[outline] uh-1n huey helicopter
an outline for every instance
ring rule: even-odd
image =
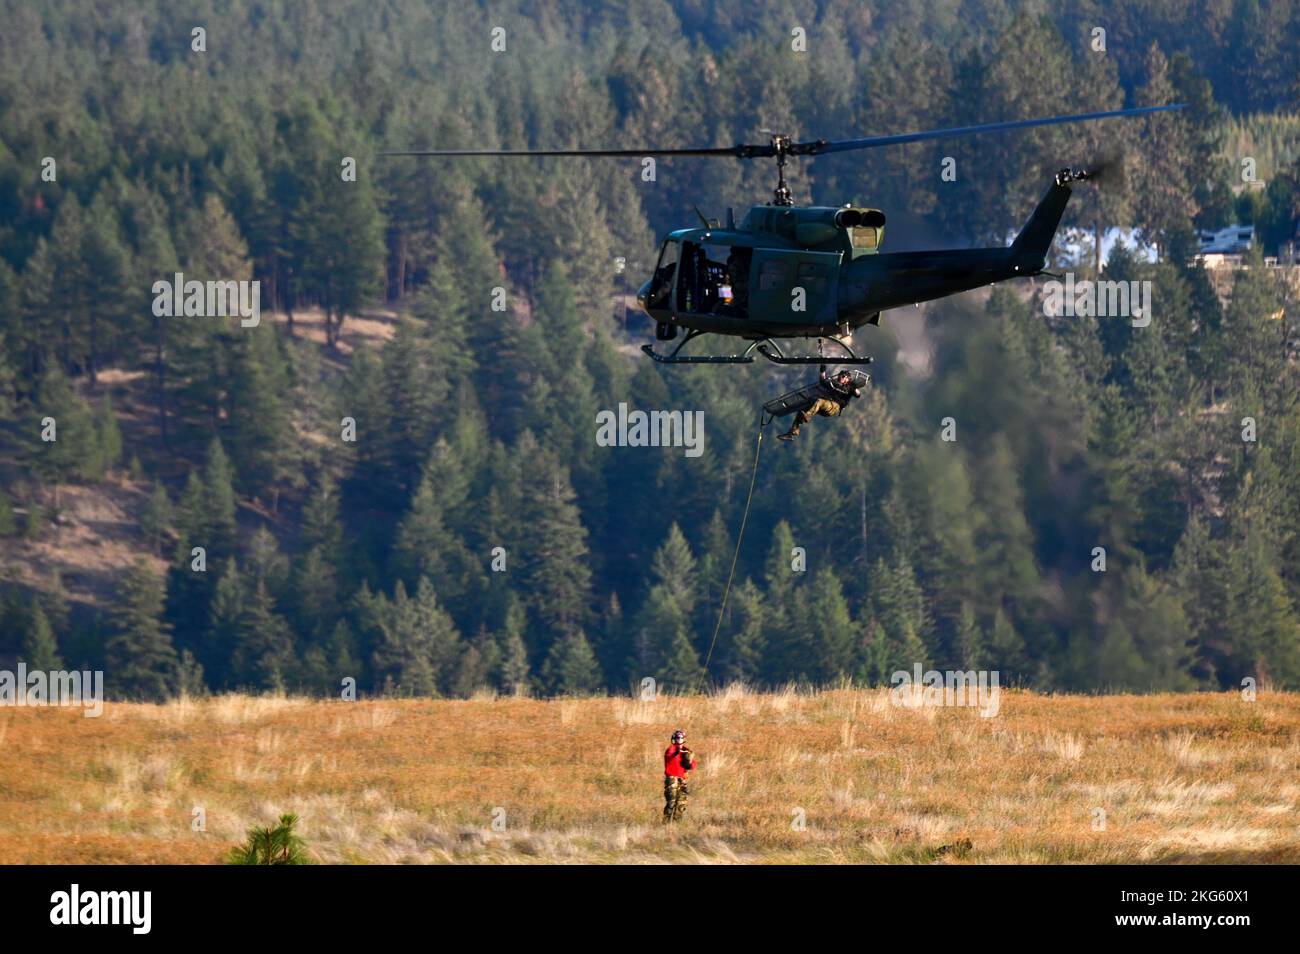
[[[886,217],[873,208],[796,206],[784,175],[787,159],[994,132],[1183,109],[1185,103],[1012,121],[838,141],[794,141],[786,135],[772,135],[769,143],[697,148],[491,150],[425,150],[384,153],[393,156],[449,156],[620,157],[727,156],[740,159],[775,158],[779,177],[771,203],[753,206],[738,225],[729,209],[726,225],[701,218],[702,226],[672,231],[662,242],[654,273],[636,294],[639,307],[655,322],[657,340],[672,341],[684,330],[683,340],[666,356],[646,344],[642,351],[662,363],[752,363],[754,350],[780,364],[868,364],[872,358],[858,355],[850,345],[852,331],[866,324],[877,324],[883,310],[940,298],[987,284],[1040,274],[1071,192],[1070,183],[1094,178],[1094,170],[1063,168],[1009,247],[881,253]],[[737,337],[750,343],[739,355],[681,355],[683,346],[705,333]],[[818,355],[786,355],[777,339],[817,338]],[[823,342],[833,342],[844,354],[824,354]]]

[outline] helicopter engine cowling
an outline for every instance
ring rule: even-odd
[[[797,210],[798,219],[794,230],[796,242],[805,247],[815,247],[834,242],[842,232],[866,226],[880,228],[884,223],[884,216],[879,210],[851,208],[805,208]]]
[[[807,247],[817,246],[833,241],[840,231],[833,223],[813,221],[815,222],[802,222],[797,225],[795,230],[796,240],[800,245]]]

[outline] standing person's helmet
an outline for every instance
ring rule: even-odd
[[[680,744],[685,741],[686,736],[684,732],[679,729],[672,734],[671,741],[675,744]]]

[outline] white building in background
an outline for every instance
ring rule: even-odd
[[[1238,270],[1244,267],[1245,254],[1257,244],[1258,237],[1252,225],[1235,225],[1221,230],[1198,230],[1200,245],[1196,260],[1206,268],[1216,292],[1223,303],[1227,305]],[[1279,244],[1276,257],[1265,255],[1262,264],[1284,287],[1284,294],[1288,301],[1300,296],[1300,225],[1294,237]]]
[[[1199,257],[1208,268],[1224,264],[1239,265],[1243,255],[1253,247],[1255,240],[1254,225],[1233,225],[1226,228],[1217,230],[1198,229],[1199,247]]]

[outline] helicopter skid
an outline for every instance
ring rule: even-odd
[[[678,356],[675,351],[669,355],[661,355],[655,352],[650,344],[642,345],[642,351],[659,363],[686,364],[744,364],[753,363],[754,358],[747,355],[716,356],[712,355],[692,355]]]
[[[680,355],[681,350],[692,340],[710,332],[699,328],[690,330],[673,351],[667,355],[661,355],[655,352],[651,345],[643,345],[641,350],[657,362],[675,364],[743,364],[752,363],[755,359],[750,355],[762,341],[753,341],[741,355],[718,356],[714,355]]]
[[[787,356],[774,353],[765,347],[757,349],[769,360],[775,363],[788,365],[835,364],[844,364],[848,365],[873,363],[873,359],[868,356],[833,357],[822,355],[797,355]]]

